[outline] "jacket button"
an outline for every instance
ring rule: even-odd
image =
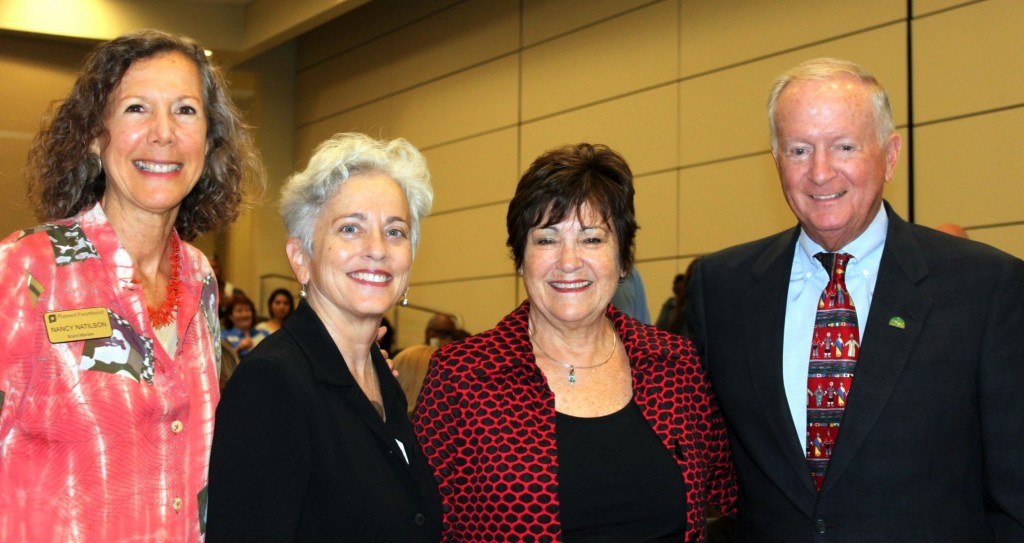
[[[825,534],[827,530],[827,524],[825,520],[820,518],[815,521],[815,528],[818,534]]]
[[[426,520],[425,516],[421,513],[417,513],[414,517],[414,521],[417,526],[422,526],[424,525]]]

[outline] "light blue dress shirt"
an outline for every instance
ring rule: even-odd
[[[644,324],[652,324],[650,313],[647,304],[647,300],[643,282],[638,270],[634,267],[618,287],[612,298],[611,302],[616,308]]]
[[[783,352],[783,381],[796,432],[804,450],[806,450],[806,427],[807,385],[812,336],[818,301],[829,280],[829,273],[813,255],[825,251],[801,229],[793,262],[787,298]],[[888,216],[881,206],[874,219],[859,237],[838,251],[854,255],[846,267],[846,285],[856,308],[860,338],[864,337],[868,315],[876,282],[888,226]],[[856,389],[856,377],[851,389]]]

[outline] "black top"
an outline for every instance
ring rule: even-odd
[[[559,464],[558,479],[559,484],[560,518],[564,541],[568,543],[597,542],[676,542],[682,540],[686,526],[685,483],[679,466],[644,419],[638,406],[631,400],[622,410],[609,415],[591,418],[580,418],[560,413],[556,413],[556,434]]]
[[[416,441],[406,414],[406,399],[378,350],[372,352],[373,364],[379,378],[387,421],[382,420],[355,380],[322,322],[307,304],[303,302],[278,331],[253,349],[228,383],[218,408],[211,456],[207,543],[307,541],[403,543],[432,543],[440,539],[441,505],[433,475]]]

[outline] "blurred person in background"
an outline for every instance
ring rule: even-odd
[[[259,343],[268,336],[268,332],[254,325],[255,315],[255,305],[247,296],[240,294],[235,294],[227,306],[227,311],[221,336],[222,338],[241,360]]]
[[[449,343],[452,339],[457,329],[457,326],[453,316],[443,313],[435,313],[428,322],[425,331],[425,344],[430,345],[436,349],[445,344]]]
[[[264,331],[270,334],[279,330],[284,321],[294,310],[295,306],[294,297],[289,289],[279,288],[273,291],[268,298],[267,303],[269,318],[266,320],[257,324],[256,328]]]

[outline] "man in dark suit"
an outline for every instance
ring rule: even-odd
[[[701,258],[689,285],[687,315],[727,423],[741,490],[738,521],[741,542],[1024,542],[1024,262],[996,249],[904,222],[882,198],[883,187],[891,178],[901,150],[884,89],[862,67],[843,61],[816,59],[792,69],[777,80],[768,102],[772,149],[786,199],[800,224],[794,229]],[[809,468],[807,415],[817,396],[807,384],[819,298],[829,281],[829,273],[813,256],[820,251],[852,254],[844,279],[859,325],[860,349],[847,352],[855,360],[848,400],[838,420],[819,490]]]

